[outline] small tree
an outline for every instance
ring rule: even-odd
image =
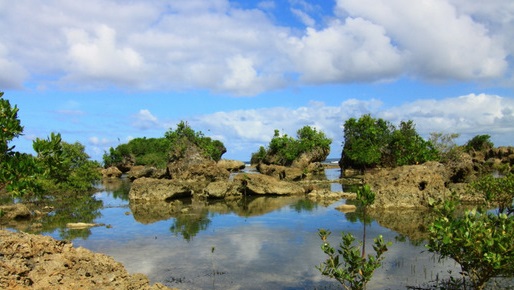
[[[384,258],[383,255],[387,250],[387,245],[384,241],[381,235],[374,239],[374,243],[373,247],[375,255],[370,254],[366,257],[361,255],[361,244],[354,246],[355,237],[349,233],[342,233],[342,240],[337,251],[326,241],[331,232],[327,230],[321,229],[317,232],[323,242],[321,248],[328,257],[326,261],[315,267],[324,275],[335,279],[346,289],[350,289],[354,290],[365,289],[366,284],[370,281],[375,270],[381,266],[381,263]]]
[[[429,228],[430,237],[427,247],[430,251],[439,253],[442,258],[448,257],[460,264],[464,277],[469,277],[474,289],[483,289],[488,281],[494,277],[510,277],[514,275],[514,227],[513,207],[512,202],[514,195],[514,175],[510,175],[503,178],[484,178],[476,182],[473,186],[482,195],[489,205],[497,206],[499,210],[495,213],[482,209],[466,211],[464,215],[460,216],[456,215],[454,206],[451,201],[446,201],[439,211],[440,217],[435,220]]]
[[[352,118],[348,119],[344,125],[343,163],[350,167],[362,169],[373,167],[381,163],[386,152],[394,128],[389,122],[382,119],[373,119],[370,114],[365,114],[358,119]]]
[[[494,147],[494,145],[490,140],[490,135],[477,135],[471,139],[466,143],[465,147],[468,152],[471,151],[479,151],[486,150],[490,149]]]
[[[366,238],[365,217],[364,218],[363,241],[354,246],[355,238],[351,233],[342,233],[342,240],[337,251],[326,241],[331,232],[324,229],[317,230],[322,242],[321,248],[328,257],[326,261],[316,267],[323,275],[336,279],[345,289],[365,289],[366,285],[371,279],[375,270],[380,267],[383,259],[383,255],[388,249],[388,243],[385,243],[381,235],[374,239],[373,249],[376,255],[365,255],[365,242]],[[369,185],[365,185],[357,191],[357,200],[364,209],[364,216],[366,213],[366,208],[374,203],[375,197],[375,193],[370,189]]]
[[[261,146],[257,152],[253,153],[251,159],[253,164],[263,162],[267,164],[271,164],[289,166],[304,153],[315,151],[320,153],[316,155],[316,161],[324,161],[330,152],[330,145],[332,140],[326,136],[323,132],[309,126],[305,126],[297,131],[297,137],[296,139],[286,134],[281,135],[279,130],[275,129],[273,137],[268,145],[267,149]]]
[[[445,163],[452,161],[456,161],[460,159],[462,151],[456,144],[455,139],[457,139],[460,135],[456,133],[449,133],[445,134],[440,132],[431,132],[430,135],[429,141],[435,149],[438,155],[439,161]]]

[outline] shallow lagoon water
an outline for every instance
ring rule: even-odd
[[[187,200],[173,203],[160,203],[140,205],[133,204],[112,191],[105,190],[96,194],[96,198],[104,203],[99,216],[94,222],[110,225],[88,229],[86,234],[72,240],[75,245],[110,255],[125,266],[130,273],[145,273],[153,281],[181,289],[338,289],[338,284],[332,280],[322,276],[316,268],[325,258],[320,248],[321,242],[317,234],[319,228],[329,229],[332,233],[329,240],[333,246],[339,244],[341,232],[350,232],[360,240],[363,235],[363,222],[354,215],[342,213],[334,208],[346,202],[342,200],[327,206],[319,205],[298,197],[266,197],[249,199],[244,202],[197,204]],[[404,289],[408,286],[419,286],[434,280],[448,277],[448,271],[458,273],[460,267],[450,260],[438,261],[437,256],[427,251],[424,246],[425,242],[413,243],[406,237],[371,220],[366,226],[366,237],[367,253],[371,252],[372,239],[379,234],[392,243],[385,255],[382,267],[376,271],[367,289]],[[55,231],[47,234],[59,239],[61,231]],[[327,177],[331,178],[337,174],[331,170],[327,170]],[[341,186],[335,183],[332,188]]]

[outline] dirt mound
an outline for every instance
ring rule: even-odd
[[[0,230],[0,289],[7,289],[171,289],[159,283],[150,286],[148,278],[142,274],[129,274],[121,263],[117,262],[112,258],[103,254],[95,253],[83,248],[74,248],[71,242],[59,241],[47,236],[36,235]]]

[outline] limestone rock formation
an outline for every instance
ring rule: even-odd
[[[241,161],[236,160],[232,160],[222,159],[217,162],[217,166],[221,168],[225,169],[230,172],[236,172],[244,169],[245,167],[245,163]]]
[[[106,168],[101,171],[103,178],[117,178],[121,177],[122,173],[122,171],[117,168],[118,167],[112,166],[107,168]]]
[[[241,184],[240,189],[244,195],[294,195],[305,194],[304,188],[296,183],[280,180],[270,176],[261,174],[239,174],[234,177],[234,182]]]
[[[430,201],[435,201],[443,199],[451,195],[451,185],[452,169],[448,169],[445,165],[437,162],[428,162],[421,165],[413,165],[405,166],[389,169],[375,169],[364,174],[363,178],[363,182],[369,185],[376,195],[375,202],[371,207],[384,209],[393,208],[412,208],[425,207],[429,205]]]

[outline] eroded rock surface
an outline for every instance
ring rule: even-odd
[[[129,274],[121,263],[106,255],[92,252],[83,248],[74,248],[71,243],[57,240],[47,236],[36,235],[0,230],[0,289],[135,289],[171,289],[159,283],[150,286],[148,278],[142,274]]]

